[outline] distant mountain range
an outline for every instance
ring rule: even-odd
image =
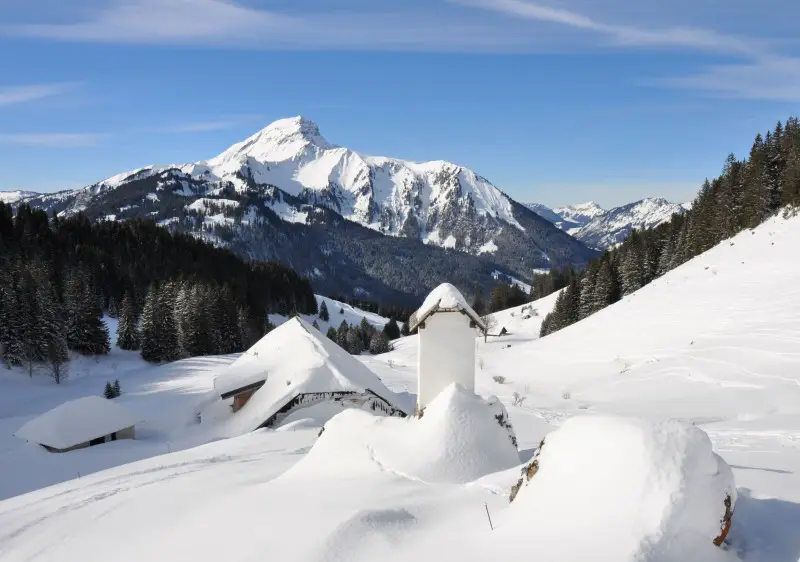
[[[651,228],[669,220],[674,213],[682,214],[689,208],[690,204],[676,204],[661,198],[646,198],[636,202],[606,210],[592,201],[553,209],[537,203],[530,203],[525,205],[544,218],[592,248],[603,249],[610,248],[622,242],[633,229],[644,229]]]
[[[146,217],[174,230],[189,232],[251,258],[280,261],[311,277],[317,291],[371,299],[414,300],[444,280],[451,280],[469,293],[478,285],[490,286],[497,271],[522,280],[530,279],[536,270],[569,264],[582,266],[597,253],[510,197],[473,171],[446,161],[416,163],[392,158],[367,156],[327,142],[314,122],[300,117],[279,120],[213,158],[188,164],[146,167],[126,172],[81,189],[50,194],[6,193],[6,198],[68,215],[82,211],[94,220],[121,220]]]

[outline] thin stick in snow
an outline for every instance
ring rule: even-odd
[[[490,528],[493,532],[493,526],[490,514],[488,509],[488,505],[485,501],[485,506],[486,512],[490,527]]]

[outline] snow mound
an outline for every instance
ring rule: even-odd
[[[480,317],[467,303],[464,297],[456,287],[449,283],[443,283],[434,289],[426,298],[421,306],[414,314],[410,320],[410,324],[411,330],[425,320],[425,318],[437,312],[444,311],[449,312],[460,311],[466,314],[480,326],[484,326],[484,322]]]
[[[97,396],[89,396],[66,402],[26,423],[15,434],[18,438],[57,449],[64,449],[132,426],[139,422],[128,410],[113,401]]]
[[[713,452],[708,435],[698,428],[674,421],[652,422],[631,418],[596,416],[579,416],[566,421],[561,428],[548,435],[536,458],[538,471],[520,490],[499,526],[510,544],[524,535],[526,543],[535,544],[538,557],[552,562],[590,559],[620,562],[626,560],[724,560],[726,555],[712,543],[720,533],[728,496],[733,507],[737,498],[731,468]]]
[[[489,474],[511,468],[520,464],[519,454],[509,437],[508,429],[502,426],[495,417],[494,406],[460,386],[453,384],[448,387],[427,406],[422,418],[378,418],[364,411],[348,410],[331,419],[324,427],[322,434],[308,455],[291,471],[294,475],[318,474],[321,466],[327,476],[336,475],[352,478],[357,475],[379,471],[426,482],[467,483]]]
[[[298,395],[307,393],[343,392],[352,391],[361,393],[368,390],[395,407],[398,402],[395,396],[368,367],[341,348],[305,321],[295,317],[267,334],[226,369],[214,382],[215,390],[221,395],[261,381],[265,381],[243,408],[228,420],[228,434],[235,435],[246,433],[255,429]],[[340,405],[321,422],[342,409]],[[316,408],[314,413],[321,414],[320,408]],[[300,419],[314,416],[303,415]]]

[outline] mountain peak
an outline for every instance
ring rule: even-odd
[[[298,115],[294,117],[280,119],[271,123],[261,130],[247,139],[232,146],[224,152],[207,163],[211,166],[239,166],[251,158],[261,163],[276,162],[281,162],[294,159],[308,149],[326,149],[334,147],[321,136],[318,125],[314,121]]]
[[[259,133],[271,133],[288,136],[297,135],[305,136],[310,138],[321,137],[319,126],[313,121],[300,115],[293,117],[280,119],[271,123]]]

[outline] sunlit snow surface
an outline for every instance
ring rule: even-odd
[[[279,431],[261,431],[120,466],[0,502],[0,560],[7,561],[275,560],[331,561],[404,560],[535,560],[538,537],[547,537],[549,560],[637,561],[728,560],[795,562],[800,558],[800,338],[800,262],[797,258],[800,218],[771,220],[754,231],[745,231],[587,320],[537,341],[540,324],[557,296],[496,314],[498,326],[506,327],[509,335],[478,342],[477,392],[497,395],[506,404],[519,441],[520,459],[527,460],[542,437],[575,415],[623,415],[657,423],[669,419],[707,432],[714,450],[732,467],[739,493],[729,543],[725,550],[687,540],[660,542],[620,516],[618,501],[639,502],[641,524],[654,507],[663,510],[677,502],[650,503],[635,493],[613,494],[614,481],[603,491],[576,484],[582,495],[552,500],[558,488],[570,490],[566,480],[545,489],[549,503],[534,516],[527,513],[526,496],[533,501],[535,479],[510,506],[507,494],[520,475],[518,467],[483,475],[469,482],[424,477],[420,470],[447,445],[389,450],[373,426],[425,422],[366,418],[359,412],[345,412],[318,438],[320,419],[297,419]],[[197,359],[161,367],[137,367],[126,380],[126,363],[117,354],[125,406],[148,415],[151,436],[130,444],[113,443],[86,450],[82,457],[33,451],[9,435],[28,419],[57,404],[56,399],[84,386],[79,379],[60,389],[45,379],[30,381],[20,372],[2,373],[0,400],[0,483],[7,497],[38,473],[43,486],[46,474],[103,454],[108,467],[113,451],[119,464],[132,458],[134,449],[203,440],[206,423],[213,429],[215,402],[202,406],[208,420],[196,425],[193,413],[207,398],[213,376],[234,357]],[[416,340],[413,336],[395,342],[395,352],[361,359],[396,393],[415,391]],[[593,442],[589,450],[570,438],[563,448],[587,464],[611,455],[629,469],[633,450],[614,428],[599,426],[597,440],[607,437],[607,447]],[[667,451],[649,438],[638,446],[656,461]],[[691,528],[712,525],[697,509],[690,510]],[[113,374],[87,375],[96,394]],[[606,539],[624,535],[632,549],[611,548]],[[604,524],[591,532],[577,524],[594,518]],[[562,510],[585,508],[587,516],[575,520]],[[337,434],[353,437],[338,447]],[[665,474],[650,464],[640,468]],[[496,530],[490,531],[487,507]]]

